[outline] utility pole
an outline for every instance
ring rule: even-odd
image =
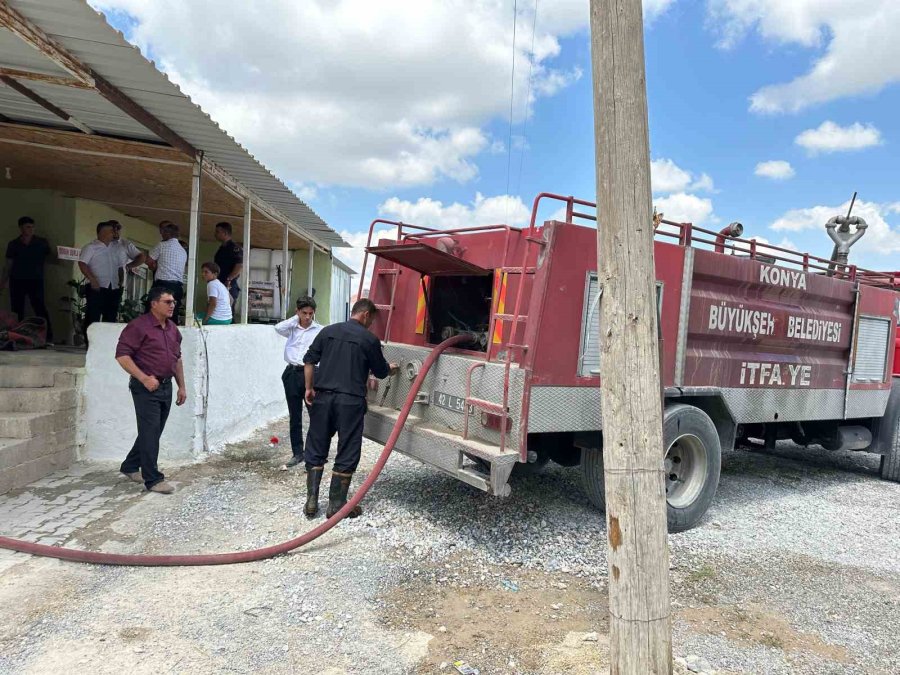
[[[650,175],[649,141],[641,0],[591,0],[591,32],[594,96],[597,185],[598,277],[602,285],[600,328],[604,473],[608,543],[610,633],[610,672],[614,675],[659,675],[672,673],[672,656],[662,419]]]

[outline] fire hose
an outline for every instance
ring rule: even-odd
[[[416,396],[433,364],[445,350],[459,343],[472,340],[470,335],[460,334],[444,341],[432,350],[424,361],[400,410],[398,418],[373,469],[352,497],[337,513],[315,528],[291,540],[263,548],[245,551],[209,554],[153,555],[110,553],[72,549],[34,543],[0,536],[0,548],[41,556],[77,562],[111,565],[142,566],[200,566],[242,563],[263,560],[292,551],[320,537],[344,519],[363,499],[382,471],[397,441],[414,403]]]

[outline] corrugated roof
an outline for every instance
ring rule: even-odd
[[[341,260],[336,256],[332,256],[332,264],[346,271],[351,275],[356,275],[359,273],[342,260]]]
[[[227,133],[133,46],[98,13],[83,0],[7,0],[9,5],[46,33],[63,48],[204,154],[207,158],[288,218],[301,235],[306,233],[326,246],[344,247],[349,245],[282,182]],[[35,81],[22,81],[27,87],[99,133],[134,139],[160,141],[158,137],[95,91]],[[0,66],[66,77],[66,72],[47,57],[4,28],[0,28]],[[0,86],[0,114],[13,120],[38,124],[68,126],[63,120],[8,87]]]

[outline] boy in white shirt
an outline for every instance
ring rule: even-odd
[[[304,450],[302,420],[302,412],[305,394],[304,357],[309,347],[323,327],[315,321],[316,302],[311,298],[302,297],[297,300],[295,315],[275,325],[276,332],[287,339],[284,351],[284,356],[287,366],[282,376],[289,411],[292,457],[286,464],[289,468],[304,462]]]
[[[205,314],[197,315],[204,325],[226,325],[231,324],[233,318],[230,297],[226,288],[217,278],[220,270],[218,265],[213,262],[204,262],[201,267],[202,276],[207,282],[208,303]]]

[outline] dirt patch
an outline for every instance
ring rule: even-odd
[[[817,634],[795,630],[788,621],[782,617],[752,605],[721,605],[715,606],[686,608],[679,612],[680,617],[689,623],[696,631],[714,635],[724,635],[732,640],[749,645],[760,645],[789,652],[807,652],[840,663],[848,663],[852,660],[846,648],[827,643]]]
[[[134,641],[142,641],[147,639],[152,634],[152,630],[148,628],[137,626],[132,626],[128,627],[124,627],[118,631],[118,637],[127,642]]]
[[[596,671],[599,656],[606,653],[606,633],[608,629],[607,594],[576,578],[550,582],[542,575],[516,572],[497,584],[455,588],[418,582],[402,586],[385,596],[382,620],[390,628],[420,631],[433,636],[428,646],[428,655],[417,672],[432,673],[443,664],[463,659],[484,672],[515,671],[584,673]],[[574,666],[581,661],[585,668]]]
[[[547,675],[562,673],[574,675],[598,675],[607,673],[609,665],[609,647],[608,636],[604,634],[572,632],[566,635],[560,643],[553,645],[546,645],[542,647],[544,654],[544,662],[538,672]]]

